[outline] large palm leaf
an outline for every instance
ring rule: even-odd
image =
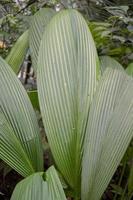
[[[37,122],[35,114],[25,90],[16,76],[8,64],[1,58],[0,59],[0,113],[0,118],[1,122],[0,127],[0,138],[1,136],[0,145],[0,158],[6,162],[13,168],[21,174],[21,175],[26,176],[36,171],[39,171],[43,169],[43,163],[42,150],[39,132],[39,128]]]
[[[64,176],[69,185],[74,189],[76,193],[80,191],[80,184],[81,164],[83,149],[84,134],[86,129],[86,124],[89,112],[89,108],[96,88],[96,84],[99,74],[98,56],[97,55],[95,45],[90,32],[86,23],[82,16],[76,10],[65,10],[56,15],[50,22],[45,31],[42,40],[39,52],[38,73],[37,75],[38,79],[39,98],[42,115],[45,128],[48,139],[54,158],[59,169]]]
[[[107,69],[102,78],[97,89],[90,111],[86,132],[84,152],[83,160],[82,181],[82,200],[99,200],[104,191],[109,183],[123,156],[133,136],[133,80],[124,72],[117,70]]]

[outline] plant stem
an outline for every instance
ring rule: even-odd
[[[121,174],[118,184],[118,186],[120,186],[123,178],[124,173],[126,166],[126,162],[124,162],[124,163]],[[117,193],[116,193],[113,199],[114,200],[116,200],[117,196]]]
[[[128,182],[127,182],[122,195],[121,200],[125,200],[125,194],[128,186]]]

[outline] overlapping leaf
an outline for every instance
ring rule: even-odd
[[[133,77],[133,63],[130,63],[126,69],[127,74]]]
[[[54,14],[55,16],[55,11],[52,9],[48,8],[44,8],[42,9],[35,14],[32,21],[30,29],[30,48],[32,59],[33,69],[34,67],[35,73],[37,69],[37,65],[39,49],[42,37],[43,34],[47,25],[53,16]]]
[[[91,107],[86,132],[84,152],[83,160],[82,181],[82,200],[99,200],[110,181],[124,154],[133,136],[133,80],[123,72],[119,70],[107,69],[107,71],[105,72],[97,90]]]
[[[21,66],[23,62],[25,56],[28,49],[29,43],[29,32],[28,30],[24,32],[18,39],[12,48],[9,54],[6,59],[6,60],[11,67],[15,73],[18,73]]]
[[[45,174],[43,172],[34,174],[20,182],[16,187],[11,198],[11,200],[50,200],[66,200],[65,194],[64,194],[62,186],[59,179],[56,170],[55,171],[54,167],[50,167],[46,173]],[[43,178],[44,174],[46,180],[44,182]]]
[[[101,73],[103,74],[106,69],[107,68],[118,69],[124,71],[124,69],[121,64],[114,59],[109,56],[102,56],[100,57],[101,69]]]
[[[80,192],[80,184],[81,164],[83,149],[84,134],[85,132],[89,109],[96,87],[96,80],[98,79],[99,73],[98,57],[96,51],[95,45],[90,32],[86,23],[82,16],[76,10],[65,10],[56,15],[49,23],[43,36],[39,52],[38,73],[37,75],[38,79],[38,92],[41,110],[44,124],[49,143],[56,163],[59,169],[64,176],[66,181],[70,184],[70,186],[76,190],[75,193]]]
[[[27,156],[22,147],[20,142],[15,135],[13,129],[7,120],[2,112],[0,112],[0,158],[2,159],[13,168],[17,171],[21,173],[24,176],[26,176],[34,172],[34,170]]]
[[[0,135],[1,139],[0,142],[0,158],[2,159],[22,175],[26,176],[36,171],[39,171],[43,169],[43,165],[42,148],[40,140],[39,132],[39,128],[37,122],[35,114],[25,90],[8,64],[1,58],[0,59],[0,116]]]

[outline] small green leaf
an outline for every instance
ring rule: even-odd
[[[118,186],[120,185],[111,184],[110,186],[113,188],[112,192],[113,192],[120,195],[124,192],[123,191],[122,187]]]

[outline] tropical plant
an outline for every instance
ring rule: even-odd
[[[119,63],[108,57],[102,57],[100,63],[97,53],[95,44],[87,24],[83,17],[75,10],[64,10],[55,15],[50,9],[43,9],[36,14],[33,18],[33,22],[29,31],[32,36],[29,43],[37,79],[39,102],[43,121],[51,151],[54,158],[57,170],[53,166],[44,173],[43,165],[42,146],[40,139],[38,125],[33,108],[26,92],[11,68],[15,69],[15,73],[20,66],[19,58],[15,63],[13,57],[9,57],[8,63],[1,58],[0,61],[0,158],[24,177],[27,177],[17,185],[10,200],[16,200],[20,199],[25,200],[36,199],[40,200],[44,199],[51,200],[65,200],[67,195],[77,200],[100,200],[111,179],[124,155],[129,144],[133,136],[133,81],[132,77],[128,76]],[[25,54],[26,45],[20,46],[20,62]],[[129,181],[130,194],[128,200],[132,199],[132,189],[131,184],[132,178]],[[10,53],[15,56],[14,49]],[[131,170],[130,177],[132,177]]]

